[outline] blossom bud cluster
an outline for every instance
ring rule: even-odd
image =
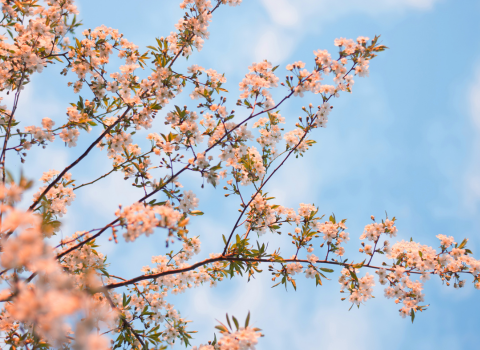
[[[92,271],[100,271],[106,268],[106,257],[94,248],[95,241],[91,241],[63,257],[60,262],[61,266],[75,276],[76,283],[80,285],[84,284],[89,274],[94,272]],[[73,247],[82,240],[88,239],[91,235],[90,233],[79,231],[73,235],[62,240],[61,249],[60,253],[65,250]]]
[[[285,123],[285,118],[278,113],[268,113],[268,117],[263,117],[253,124],[253,128],[258,128],[261,136],[255,140],[263,147],[264,151],[269,148],[272,155],[274,156],[276,153],[275,145],[280,142],[281,138],[281,130],[278,124]]]
[[[364,277],[358,278],[356,277],[356,273],[354,270],[346,269],[342,269],[340,279],[339,277],[339,282],[341,286],[341,291],[347,289],[350,293],[349,301],[358,306],[361,303],[366,301],[372,297],[373,288],[374,284],[374,276],[367,273]]]
[[[207,96],[215,89],[219,87],[223,84],[227,82],[226,78],[223,74],[219,74],[216,70],[210,69],[206,69],[200,66],[196,65],[192,65],[186,70],[193,75],[192,80],[195,76],[195,80],[196,86],[194,90],[190,95],[191,99],[194,100]],[[198,77],[203,74],[204,71],[208,78],[206,83],[200,83]]]
[[[0,35],[0,91],[17,89],[24,82],[28,81],[30,75],[36,72],[40,73],[46,65],[50,55],[58,53],[60,49],[59,40],[74,28],[74,24],[70,24],[70,15],[79,14],[72,0],[62,1],[51,0],[46,2],[45,6],[17,6],[14,1],[2,0],[2,10],[5,22],[11,24],[11,34],[14,42],[9,42],[5,36]]]
[[[387,218],[386,220],[381,223],[373,223],[365,226],[364,232],[360,237],[361,240],[366,239],[369,241],[374,241],[374,242],[378,240],[381,234],[386,233],[392,238],[396,236],[397,230],[394,224],[395,218],[391,220]]]
[[[218,346],[219,350],[255,350],[255,346],[258,342],[258,338],[263,335],[255,329],[248,327],[246,328],[241,328],[235,332],[229,333],[223,333],[221,338],[218,341]]]
[[[250,204],[250,209],[248,213],[248,220],[245,225],[246,229],[254,231],[260,236],[264,234],[268,229],[272,232],[276,231],[275,224],[279,222],[281,218],[281,215],[286,215],[286,219],[289,221],[299,222],[302,218],[296,214],[295,210],[283,207],[278,205],[268,204],[268,199],[260,194],[257,194],[252,200]]]
[[[326,221],[323,223],[318,222],[316,224],[318,232],[323,234],[323,238],[325,242],[329,245],[329,250],[333,252],[339,256],[343,256],[345,252],[345,248],[340,245],[344,242],[349,242],[349,233],[344,231],[348,228],[345,225],[345,219],[337,223],[335,220]]]
[[[31,145],[38,142],[42,144],[46,141],[53,142],[55,138],[54,133],[52,129],[55,122],[48,118],[42,118],[42,124],[43,128],[34,126],[26,126],[24,129],[25,133],[31,135],[31,141],[24,140],[22,144],[23,148],[27,150],[31,148]]]
[[[245,77],[239,85],[242,92],[239,98],[244,99],[254,95],[256,100],[260,98],[259,104],[260,102],[264,109],[272,108],[275,104],[271,95],[267,89],[278,86],[279,78],[275,76],[271,63],[266,60],[260,63],[254,63],[249,68],[249,73],[245,75]]]
[[[376,243],[374,248],[365,244],[361,251],[371,255],[370,262],[375,253],[386,254],[386,257],[395,261],[390,268],[385,262],[382,267],[377,269],[376,274],[378,275],[380,284],[386,285],[384,297],[394,299],[397,304],[401,303],[400,313],[402,317],[411,316],[413,320],[415,312],[424,310],[427,305],[420,305],[425,299],[423,292],[424,282],[434,275],[438,275],[448,286],[453,279],[455,288],[462,288],[466,281],[461,279],[461,273],[470,273],[474,278],[474,286],[480,290],[480,261],[470,256],[471,251],[466,248],[467,240],[458,245],[451,236],[437,235],[441,243],[440,252],[431,247],[412,241],[401,241],[391,245],[386,241],[382,249],[376,249],[381,233],[388,233],[391,237],[396,235],[397,231],[393,220],[387,220],[381,223],[368,224],[360,239],[367,239]],[[350,293],[350,301],[357,305],[371,298],[371,288],[373,284],[372,276],[368,275],[361,278],[357,277],[360,268],[367,266],[364,262],[353,268],[349,267],[342,270],[342,275],[339,280],[342,292],[347,289]],[[420,275],[420,280],[413,280],[414,275]],[[368,276],[368,282],[363,280]]]
[[[49,212],[56,216],[61,217],[67,213],[67,206],[71,205],[76,196],[73,192],[73,188],[67,186],[74,186],[74,180],[71,180],[71,173],[67,173],[62,176],[61,181],[55,183],[55,185],[45,194],[46,202],[42,202],[45,208]],[[51,170],[44,173],[40,180],[46,185],[41,187],[40,187],[37,193],[34,194],[33,200],[35,201],[39,200],[41,196],[49,184],[60,172],[55,170]]]
[[[151,206],[138,202],[132,204],[132,205],[116,211],[115,215],[120,218],[127,231],[124,233],[124,237],[127,242],[134,242],[140,235],[144,234],[148,236],[154,232],[155,227],[164,227],[170,229],[177,229],[177,226],[183,215],[168,203],[164,205],[156,206]]]

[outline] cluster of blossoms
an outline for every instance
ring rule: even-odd
[[[218,346],[219,350],[255,350],[255,346],[258,342],[258,338],[263,335],[255,329],[247,327],[248,328],[241,328],[236,331],[231,333],[223,334],[222,338],[218,342]]]
[[[196,87],[190,95],[191,99],[194,100],[207,96],[215,89],[219,87],[223,84],[227,82],[227,80],[223,74],[220,74],[216,71],[212,69],[206,69],[202,67],[197,65],[193,65],[186,70],[190,73],[193,74],[191,78],[192,80],[195,79]],[[204,71],[208,78],[207,82],[200,84],[198,77],[203,74]],[[225,109],[225,107],[222,108]]]
[[[248,219],[245,225],[247,232],[250,231],[256,232],[259,236],[263,235],[268,229],[273,232],[280,228],[282,215],[285,215],[285,220],[288,222],[300,222],[301,216],[296,214],[295,210],[290,208],[286,208],[282,206],[270,204],[267,201],[273,198],[268,198],[257,193],[256,195],[252,200],[249,206]]]
[[[90,277],[87,275],[93,271],[100,271],[106,268],[106,257],[94,248],[94,241],[93,241],[83,245],[79,248],[64,256],[60,261],[62,268],[69,271],[75,278],[79,287]],[[92,235],[89,233],[80,231],[69,237],[62,240],[61,249],[58,253],[60,253],[65,250],[73,247],[83,239],[88,239]]]
[[[373,242],[374,245],[366,244],[362,242],[362,248],[359,249],[360,252],[368,255],[373,256],[374,252],[379,252],[382,254],[389,254],[391,250],[390,244],[388,240],[385,240],[383,247],[376,250],[379,239],[382,234],[387,234],[391,238],[396,237],[397,231],[395,224],[395,217],[391,220],[388,218],[380,223],[375,222],[371,224],[366,225],[363,233],[360,237],[361,240],[367,239],[369,241]]]
[[[325,101],[330,99],[330,96],[338,97],[340,91],[344,91],[351,92],[354,84],[353,75],[349,74],[353,69],[355,75],[363,77],[368,75],[368,70],[369,60],[374,56],[369,54],[367,44],[369,38],[359,37],[356,42],[350,39],[335,39],[335,45],[340,47],[340,59],[333,60],[327,50],[320,50],[314,51],[316,65],[313,71],[309,72],[305,67],[305,63],[300,61],[287,65],[287,69],[296,75],[298,81],[297,85],[293,85],[293,76],[287,77],[286,84],[291,88],[293,95],[304,97],[304,92],[309,91],[315,94],[322,94]],[[327,117],[331,107],[329,104],[324,102],[319,108],[316,120],[317,126],[324,127],[328,119]],[[333,80],[335,85],[322,84],[323,76],[330,73],[334,75]],[[354,62],[353,66],[349,71],[346,66],[350,58]],[[378,40],[375,37],[374,44]]]
[[[464,287],[466,281],[461,279],[461,273],[468,273],[473,275],[475,288],[480,289],[480,261],[470,256],[471,251],[465,248],[467,239],[460,244],[455,243],[453,236],[437,235],[437,238],[441,241],[440,252],[431,247],[411,241],[400,241],[391,246],[386,240],[382,249],[376,249],[381,233],[385,233],[392,237],[396,235],[397,230],[394,224],[395,219],[391,220],[387,219],[381,223],[375,223],[367,225],[361,239],[367,239],[375,242],[375,246],[363,245],[360,251],[371,255],[370,261],[375,253],[386,254],[386,258],[393,259],[394,263],[390,268],[384,262],[383,267],[377,269],[376,274],[378,275],[380,284],[387,285],[385,289],[385,297],[395,299],[396,304],[401,303],[400,313],[401,317],[411,316],[413,321],[415,313],[424,310],[427,306],[419,304],[424,302],[423,282],[429,279],[431,275],[438,275],[448,286],[453,278],[455,288]],[[346,288],[350,293],[350,301],[357,305],[371,297],[373,282],[373,277],[368,274],[364,277],[358,279],[357,274],[362,267],[369,266],[370,262],[366,265],[362,264],[353,265],[357,268],[344,268],[339,281],[341,285],[342,293]],[[413,280],[412,275],[420,275],[420,280]]]
[[[235,153],[235,156],[238,157],[237,162],[231,165],[234,170],[235,176],[242,186],[246,186],[263,179],[266,173],[266,171],[262,156],[261,155],[256,148],[252,146],[247,148],[244,154],[241,153],[241,151]],[[226,156],[223,153],[222,157]],[[229,164],[227,162],[227,167]]]
[[[306,134],[302,129],[298,128],[291,131],[285,133],[284,138],[286,142],[288,148],[295,148],[297,153],[301,154],[307,151],[309,147],[309,142],[310,141],[305,139]]]
[[[319,108],[318,112],[316,114],[316,125],[319,127],[326,127],[326,125],[328,121],[328,116],[331,110],[331,107],[329,103],[323,103]]]
[[[297,273],[301,273],[303,269],[303,268],[302,264],[298,262],[293,262],[295,263],[290,263],[286,265],[286,270],[289,275],[294,275]],[[292,256],[292,259],[296,258],[294,257],[296,256]]]
[[[150,133],[147,137],[147,139],[152,141],[152,146],[155,154],[157,155],[161,155],[162,151],[165,153],[172,153],[174,150],[174,148],[170,141],[167,141],[160,136],[159,134],[155,133]]]
[[[2,184],[4,183],[0,184],[0,201],[2,201],[2,203],[9,203],[12,207],[17,201],[18,203],[21,199],[24,188],[20,186],[13,182],[8,185]]]
[[[364,232],[360,237],[361,240],[366,239],[370,241],[377,241],[381,234],[386,233],[392,238],[396,236],[397,229],[394,225],[395,219],[391,220],[387,218],[386,220],[381,223],[373,223],[365,226]]]
[[[184,212],[188,212],[192,209],[198,207],[199,200],[198,199],[192,191],[184,191],[182,199],[180,201],[179,206],[183,211]]]
[[[177,230],[179,226],[185,226],[188,222],[188,220],[182,220],[183,216],[180,212],[174,209],[168,202],[165,205],[153,206],[137,202],[130,206],[117,210],[115,214],[120,220],[121,224],[128,230],[124,233],[124,237],[127,242],[134,242],[140,235],[144,234],[148,236],[153,233],[156,227],[163,227],[172,230]]]
[[[62,177],[60,182],[56,182],[52,188],[45,194],[43,194],[52,181],[60,172],[55,170],[51,170],[44,173],[40,179],[45,185],[39,188],[38,192],[34,194],[33,201],[41,200],[40,196],[44,195],[46,202],[44,206],[53,215],[61,217],[67,213],[67,205],[68,207],[77,196],[73,193],[73,187],[67,187],[70,186],[75,186],[74,182],[71,178],[71,173],[65,173]]]
[[[358,306],[361,303],[366,301],[372,297],[373,288],[374,284],[374,276],[367,273],[364,277],[358,278],[356,276],[356,271],[344,268],[341,272],[341,275],[339,279],[339,282],[341,286],[341,292],[344,292],[346,288],[350,293],[349,301],[353,304]]]
[[[269,150],[274,157],[276,153],[275,145],[281,141],[281,129],[278,124],[285,123],[285,118],[278,113],[268,113],[268,117],[263,117],[253,124],[253,128],[258,128],[260,135],[261,136],[255,140],[261,145],[264,152]]]
[[[42,260],[39,268],[35,271],[37,275],[35,283],[27,285],[21,283],[15,284],[15,303],[7,303],[1,314],[2,319],[0,329],[7,334],[8,343],[19,346],[28,345],[29,341],[25,342],[15,336],[15,332],[22,325],[25,334],[36,335],[42,343],[57,346],[71,342],[71,335],[75,336],[75,340],[79,347],[87,349],[92,342],[98,342],[98,335],[91,331],[96,327],[107,326],[112,327],[116,318],[116,313],[112,311],[110,307],[97,297],[91,298],[85,291],[77,289],[73,279],[69,275],[65,274],[58,264],[52,258]],[[68,319],[76,315],[84,315],[84,319],[76,325],[75,332],[70,329]],[[108,341],[103,339],[99,342],[104,345],[97,349],[108,349]]]
[[[1,280],[8,282],[9,287],[0,291],[3,301],[7,301],[4,308],[0,313],[0,329],[5,335],[5,343],[16,346],[26,346],[33,342],[27,335],[36,336],[39,343],[61,346],[70,342],[70,335],[74,335],[79,348],[88,348],[89,344],[101,342],[105,345],[99,349],[107,349],[108,343],[105,339],[98,341],[98,335],[92,333],[93,328],[106,324],[111,327],[116,318],[116,314],[98,295],[92,298],[85,290],[94,284],[95,276],[85,274],[91,268],[90,261],[83,260],[86,264],[75,264],[73,258],[69,256],[69,266],[75,270],[75,274],[66,274],[63,266],[56,261],[52,248],[44,240],[45,231],[40,216],[31,212],[20,211],[4,204],[1,211],[3,218],[1,235],[9,238],[2,240],[1,266],[7,270],[2,272]],[[18,201],[25,184],[22,180],[19,186],[12,183],[9,187],[2,186],[3,201],[12,203]],[[16,273],[23,271],[37,275],[32,283],[19,279]],[[71,330],[68,319],[76,315],[83,315],[84,319],[76,324],[75,331]],[[15,269],[12,274],[5,273],[9,269]],[[18,333],[20,329],[24,336],[20,337]],[[50,177],[46,173],[45,178]]]
[[[25,212],[4,206],[1,213],[5,216],[2,226],[3,231],[1,236],[7,236],[9,232],[17,230],[18,234],[13,238],[2,241],[2,246],[1,265],[8,269],[13,268],[23,269],[21,268],[34,269],[38,259],[42,258],[47,252],[44,243],[40,228],[41,223],[40,218],[32,214],[25,214]]]
[[[323,223],[317,222],[316,226],[319,233],[323,234],[324,243],[325,241],[328,246],[330,251],[334,252],[337,256],[343,256],[345,252],[345,248],[340,245],[344,242],[349,242],[349,233],[344,231],[348,228],[345,225],[346,220],[344,219],[337,223],[336,221],[332,219]]]
[[[64,1],[51,0],[46,2],[46,6],[39,6],[26,1],[23,6],[14,1],[2,0],[2,11],[4,18],[2,22],[11,24],[11,30],[15,32],[12,43],[4,36],[0,34],[0,90],[13,90],[17,88],[33,73],[42,71],[51,55],[60,52],[59,41],[75,27],[74,23],[70,24],[70,15],[79,14],[72,0]],[[3,28],[7,27],[2,23]]]
[[[80,134],[80,132],[76,129],[63,129],[61,133],[59,135],[62,140],[69,146],[67,147],[76,147],[76,143]]]
[[[195,145],[203,142],[203,136],[199,129],[197,122],[198,116],[196,112],[187,110],[179,111],[178,110],[167,114],[166,123],[171,124],[172,129],[178,132],[175,142],[178,144],[182,144],[186,146]]]
[[[46,141],[53,142],[55,138],[54,134],[52,131],[53,126],[55,123],[49,118],[42,118],[42,127],[44,128],[33,126],[28,126],[24,128],[25,133],[31,135],[31,141],[21,140],[23,147],[27,150],[31,148],[31,145],[37,142],[42,144]]]
[[[185,327],[188,321],[183,319],[177,310],[175,310],[171,304],[167,303],[165,299],[168,294],[170,287],[161,283],[152,284],[146,281],[142,281],[129,291],[130,296],[128,302],[122,302],[121,296],[117,294],[111,298],[118,305],[123,305],[120,310],[125,319],[130,322],[136,319],[145,312],[143,310],[149,310],[148,323],[155,327],[164,324],[166,329],[162,333],[162,341],[172,345],[179,334],[179,329],[173,325]],[[106,281],[110,283],[115,282],[115,279],[111,278]],[[142,270],[149,272],[148,267]],[[117,328],[116,332],[122,331]]]
[[[223,160],[226,160],[228,165],[228,159],[233,157],[232,149],[240,148],[245,149],[241,146],[245,146],[245,142],[254,138],[250,130],[247,129],[246,125],[238,125],[233,122],[226,122],[221,118],[223,118],[219,112],[223,113],[223,110],[215,108],[216,117],[220,119],[221,123],[212,131],[209,139],[208,144],[211,147],[219,143],[223,138],[228,137],[231,142],[223,147],[222,153],[219,157]],[[226,152],[228,154],[223,154]]]
[[[449,285],[453,278],[455,288],[464,287],[466,281],[461,279],[461,273],[468,272],[474,276],[474,283],[476,288],[480,290],[480,261],[468,255],[472,252],[464,247],[468,241],[464,240],[460,245],[455,243],[453,237],[448,237],[444,235],[437,235],[441,243],[441,252],[439,253],[431,247],[410,241],[410,242],[401,241],[394,244],[386,257],[396,260],[393,270],[389,271],[382,269],[377,272],[380,278],[380,283],[390,285],[385,290],[385,296],[388,298],[394,298],[397,303],[401,301],[404,305],[399,312],[403,317],[423,308],[417,304],[424,300],[424,296],[421,292],[424,284],[420,281],[412,281],[407,273],[417,272],[421,274],[421,281],[429,280],[431,274],[436,274]]]
[[[244,99],[253,96],[258,105],[266,109],[272,108],[275,104],[271,95],[268,89],[273,87],[277,87],[278,85],[279,78],[275,76],[271,63],[266,60],[260,63],[254,63],[249,68],[249,72],[239,85],[242,92],[239,98]]]
[[[216,344],[194,346],[191,350],[255,350],[255,346],[257,343],[259,337],[264,336],[255,328],[246,327],[244,328],[240,328],[234,332],[224,332],[219,340]]]

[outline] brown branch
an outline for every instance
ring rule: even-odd
[[[119,217],[107,225],[100,230],[99,232],[83,241],[76,245],[68,249],[63,252],[58,254],[56,258],[59,259],[69,253],[81,247],[85,244],[93,240],[98,237],[110,227],[120,221]],[[175,177],[171,177],[160,189],[158,189],[143,197],[137,202],[139,202],[143,201],[162,189],[163,188],[171,182],[174,178]],[[180,171],[176,174],[176,176],[180,174],[184,171],[188,169],[189,165],[187,165]]]
[[[144,347],[145,349],[145,344],[143,340],[141,339],[139,334],[135,331],[133,327],[124,317],[120,316],[121,319],[125,326],[129,327],[131,331],[140,343],[141,343],[143,349]],[[112,308],[119,310],[118,309],[118,308],[113,302],[108,293],[108,291],[104,291],[104,294],[106,298],[109,302]]]
[[[150,151],[138,156],[131,159],[128,159],[122,163],[118,164],[118,165],[113,167],[112,170],[105,174],[90,182],[86,183],[83,184],[74,188],[73,187],[73,191],[77,190],[82,187],[90,185],[106,177],[115,171],[119,170],[121,167],[127,163],[132,162],[137,159],[141,157],[145,156],[153,152],[154,151]]]
[[[122,282],[108,284],[104,287],[108,290],[125,286],[139,282],[139,281],[153,279],[169,275],[182,273],[197,269],[197,268],[211,263],[225,261],[237,261],[255,263],[286,263],[295,262],[311,264],[310,260],[298,259],[284,259],[280,260],[270,259],[246,258],[234,257],[236,256],[222,256],[215,258],[210,258],[194,264],[188,267],[165,271],[154,274],[144,275],[138,276],[129,280],[125,280]],[[347,264],[336,261],[318,260],[314,263],[322,264],[326,264],[352,268],[358,264]],[[363,265],[363,267],[379,270],[385,267],[382,267],[370,265],[370,266]],[[422,274],[421,272],[409,271],[412,274]],[[396,271],[392,268],[384,268],[388,271]],[[430,272],[430,274],[435,274],[435,272]]]
[[[113,124],[106,128],[104,132],[91,144],[83,154],[72,163],[63,170],[56,178],[56,179],[51,182],[34,203],[29,207],[29,211],[32,211],[35,207],[48,192],[52,188],[54,187],[66,173],[68,171],[78,164],[82,159],[86,157],[89,153],[103,138],[107,134],[119,123],[124,119],[127,114],[133,107],[129,105],[128,107],[121,117],[116,120]]]
[[[249,206],[255,198],[256,196],[262,189],[266,184],[279,169],[286,161],[290,156],[298,147],[303,141],[307,135],[309,130],[307,129],[302,137],[292,150],[288,153],[282,161],[272,172],[266,180],[262,182],[261,186],[257,189],[256,193],[252,196],[249,202],[245,205],[238,218],[229,236],[224,249],[223,254],[226,254],[229,244],[234,233],[239,226],[238,224],[245,212],[249,207]],[[311,124],[316,120],[316,117],[312,119]]]
[[[5,161],[7,145],[10,135],[11,126],[18,104],[19,97],[21,92],[22,85],[26,74],[26,71],[24,71],[17,87],[17,90],[15,94],[13,108],[12,106],[12,111],[10,114],[7,129],[6,127],[6,132],[5,139],[2,151],[0,157],[0,162],[3,163],[3,170],[2,181],[4,184],[5,180],[5,173],[6,161]]]

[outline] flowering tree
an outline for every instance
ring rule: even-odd
[[[371,298],[375,277],[385,288],[385,296],[400,305],[400,316],[414,319],[417,312],[425,310],[423,282],[435,274],[448,285],[463,287],[469,278],[480,290],[480,261],[472,258],[465,239],[458,244],[453,237],[438,235],[440,247],[436,249],[413,241],[390,243],[384,238],[396,236],[395,217],[376,221],[373,215],[360,238],[364,260],[355,262],[346,258],[345,243],[349,241],[345,219],[324,218],[313,205],[300,203],[298,210],[284,207],[265,191],[266,185],[280,168],[312,147],[317,129],[326,127],[333,99],[353,90],[354,76],[367,77],[370,61],[385,48],[376,38],[334,39],[339,51],[334,57],[325,50],[316,50],[308,70],[302,61],[285,66],[288,73],[283,81],[276,75],[278,67],[267,61],[252,64],[240,85],[240,92],[236,104],[242,112],[236,113],[227,102],[224,74],[192,64],[185,73],[177,71],[174,63],[187,59],[194,50],[200,51],[209,34],[208,25],[221,6],[238,6],[242,0],[183,0],[180,6],[186,13],[169,36],[153,39],[144,53],[115,29],[100,26],[76,36],[74,31],[79,25],[73,0],[48,0],[43,6],[36,0],[2,0],[2,28],[4,32],[0,37],[0,90],[13,95],[13,105],[0,105],[2,138],[0,200],[2,309],[0,323],[4,347],[39,349],[58,348],[87,349],[133,348],[162,349],[177,342],[190,346],[191,332],[187,322],[167,300],[169,296],[203,284],[215,285],[225,279],[245,274],[251,277],[262,272],[262,265],[267,265],[274,284],[296,287],[296,276],[302,273],[320,286],[335,266],[341,270],[338,280],[345,300],[357,307]],[[64,215],[81,188],[103,180],[117,170],[145,193],[138,201],[115,211],[116,219],[97,229],[73,233],[54,247],[53,242]],[[189,217],[202,215],[195,192],[180,189],[187,173],[195,173],[207,186],[222,187],[226,195],[238,197],[239,214],[229,233],[222,236],[224,249],[210,252],[210,258],[199,262],[192,262],[201,244]],[[33,76],[52,64],[63,65],[62,74],[73,81],[66,84],[81,96],[65,110],[67,117],[59,127],[47,117],[34,126],[22,125],[15,115],[25,86]],[[69,147],[75,147],[82,132],[91,132],[99,136],[67,168],[44,172],[39,188],[27,209],[19,205],[23,192],[36,184],[27,175],[16,176],[8,172],[7,160],[24,162],[30,148],[39,146],[48,150],[48,144],[59,139]],[[165,255],[151,257],[152,266],[144,268],[137,277],[110,275],[107,261],[96,241],[99,236],[108,234],[115,243],[123,239],[131,245],[140,235],[162,235],[173,250]],[[261,332],[249,326],[249,315],[243,324],[227,315],[227,322],[218,324],[219,337],[197,349],[254,349]],[[112,165],[111,171],[86,183],[75,184],[74,174],[95,146],[105,151]],[[281,115],[282,104],[290,98],[303,97],[309,91],[315,103],[302,108],[303,117],[295,122]],[[200,104],[194,110],[174,105],[173,100],[185,90]],[[272,233],[287,234],[292,238],[292,247],[270,247],[267,240]],[[151,129],[146,149],[135,132],[141,129]],[[275,102],[270,91],[274,88],[281,90],[285,96]],[[384,255],[387,259],[379,265],[371,265],[374,255]],[[113,54],[122,61],[118,69],[112,68]],[[291,227],[291,233],[285,233],[283,227]],[[285,257],[279,249],[291,251]]]

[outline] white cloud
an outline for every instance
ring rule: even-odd
[[[266,59],[277,64],[283,61],[290,56],[294,49],[295,42],[294,38],[286,33],[282,33],[282,28],[275,26],[271,26],[264,30],[260,36],[256,44],[254,54],[254,58],[256,62]]]
[[[305,23],[313,18],[317,19],[317,23],[323,23],[336,20],[340,17],[353,13],[364,14],[371,16],[375,16],[382,15],[386,13],[395,13],[404,12],[410,10],[431,10],[439,0],[385,0],[381,1],[375,0],[365,0],[361,1],[355,0],[332,1],[322,0],[262,0],[263,5],[274,22],[285,27],[292,27],[298,23]],[[302,25],[297,29],[301,30]]]
[[[332,1],[322,0],[260,0],[272,22],[271,26],[266,23],[266,27],[256,41],[255,58],[273,60],[277,63],[282,63],[296,49],[296,43],[300,43],[302,37],[313,30],[318,31],[322,27],[351,14],[366,15],[370,17],[377,17],[389,14],[398,15],[410,10],[416,11],[420,10],[424,11],[432,9],[436,3],[443,0],[365,0],[361,1],[355,0]]]
[[[284,0],[262,0],[262,2],[274,22],[282,26],[288,27],[292,27],[296,26],[299,22],[300,18],[299,12],[297,8],[292,1]]]

